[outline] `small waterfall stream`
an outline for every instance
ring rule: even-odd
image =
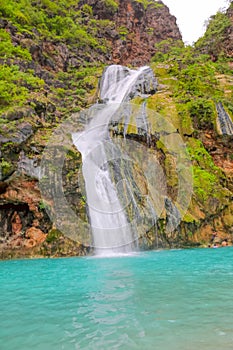
[[[233,123],[230,117],[225,110],[223,104],[220,102],[216,104],[217,113],[218,113],[217,123],[220,134],[225,135],[233,135]]]
[[[119,194],[124,184],[117,184],[117,186],[112,182],[108,164],[109,158],[109,153],[113,159],[118,151],[112,143],[109,134],[109,125],[112,119],[116,114],[119,107],[122,102],[126,102],[137,95],[145,97],[147,92],[152,89],[156,90],[157,83],[155,79],[146,79],[148,73],[151,74],[151,69],[148,67],[142,67],[137,70],[133,70],[117,65],[110,65],[104,72],[100,84],[100,98],[104,103],[98,109],[98,105],[93,106],[93,113],[84,131],[80,133],[76,133],[72,134],[72,138],[75,145],[82,155],[83,165],[82,169],[85,182],[89,218],[93,237],[93,243],[96,255],[110,255],[122,253],[126,253],[137,250],[137,233],[136,228],[132,226],[128,220],[123,207],[119,199]]]

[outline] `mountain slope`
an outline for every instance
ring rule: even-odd
[[[135,46],[143,39],[137,64],[148,63],[154,51],[154,43],[167,38],[180,39],[180,33],[174,19],[162,3],[151,1],[115,1],[111,0],[87,1],[65,0],[57,3],[50,0],[2,0],[0,6],[0,114],[1,171],[0,186],[0,214],[1,218],[0,243],[3,256],[21,255],[50,254],[81,254],[86,250],[78,244],[72,243],[60,235],[52,225],[46,213],[46,205],[40,197],[37,179],[38,173],[37,166],[40,162],[42,153],[54,128],[67,117],[93,103],[97,97],[96,93],[99,78],[105,65],[115,61],[127,62],[133,64],[136,58]],[[65,171],[67,175],[65,187],[68,199],[76,210],[86,220],[85,202],[78,186],[77,179],[81,158],[71,149],[67,157]],[[125,6],[130,9],[130,18],[128,18]],[[129,54],[132,41],[135,48]],[[149,19],[151,13],[157,20]],[[120,58],[122,51],[124,58]]]
[[[211,55],[212,60],[217,60],[219,56],[224,55],[229,58],[232,58],[233,54],[233,4],[232,1],[229,7],[225,13],[220,11],[215,15],[210,17],[204,36],[198,40],[196,44],[196,48],[203,53],[206,53]]]
[[[47,214],[50,204],[42,201],[38,186],[38,169],[43,151],[53,131],[66,117],[91,105],[98,97],[98,82],[105,65],[112,63],[139,65],[148,64],[152,58],[151,66],[159,80],[159,92],[148,99],[148,107],[169,119],[183,139],[193,162],[194,180],[194,194],[188,211],[178,229],[171,235],[166,230],[166,212],[160,219],[157,227],[163,246],[189,246],[207,244],[213,229],[218,230],[221,238],[227,238],[232,241],[232,204],[233,178],[232,135],[221,135],[217,126],[217,103],[221,103],[231,118],[233,113],[232,64],[229,59],[233,42],[228,25],[214,36],[220,42],[224,33],[228,47],[224,54],[213,56],[216,50],[209,47],[213,41],[208,34],[197,45],[196,49],[184,48],[175,19],[161,1],[133,0],[92,0],[82,1],[66,0],[56,3],[49,0],[21,1],[5,0],[0,3],[1,18],[0,23],[0,58],[1,64],[0,78],[0,113],[1,170],[0,189],[0,251],[3,258],[17,256],[54,256],[87,254],[89,249],[70,237],[64,237],[50,220]],[[79,182],[81,161],[81,156],[69,143],[62,173],[64,192],[68,203],[85,225],[87,221],[86,200]],[[149,147],[158,154],[167,178],[167,185],[170,197],[175,196],[177,189],[176,171],[173,160],[159,140]],[[152,248],[156,246],[155,227],[146,234],[147,247]],[[127,136],[141,142],[140,136],[129,129]],[[150,137],[156,140],[156,129]],[[135,103],[144,103],[143,99],[138,98]],[[231,13],[232,5],[226,15]]]

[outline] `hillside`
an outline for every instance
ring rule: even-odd
[[[200,52],[205,53],[210,55],[213,61],[219,59],[222,55],[232,60],[233,48],[233,3],[231,2],[229,7],[225,13],[220,11],[215,15],[210,18],[207,25],[206,31],[203,37],[198,40],[195,46]]]
[[[1,224],[0,231],[0,250],[3,258],[18,256],[59,256],[87,254],[89,248],[74,240],[74,236],[64,237],[47,216],[48,204],[42,200],[38,186],[38,169],[43,151],[53,130],[70,115],[86,108],[96,101],[98,96],[98,80],[107,64],[116,63],[138,66],[150,63],[159,83],[159,91],[148,99],[147,106],[171,121],[186,144],[193,163],[194,192],[189,209],[177,231],[170,235],[165,230],[166,214],[161,218],[157,228],[161,237],[162,246],[190,246],[208,243],[213,229],[219,231],[219,236],[232,241],[233,209],[232,205],[233,179],[232,136],[222,130],[217,117],[217,106],[222,105],[231,119],[233,114],[232,45],[232,4],[226,14],[217,15],[211,20],[204,37],[196,44],[196,48],[184,48],[176,21],[162,1],[123,0],[79,1],[67,0],[58,3],[48,0],[27,1],[1,1],[0,40],[1,79],[0,84],[0,132],[1,154],[0,209]],[[66,156],[63,172],[65,194],[68,202],[83,222],[87,222],[86,205],[82,190],[78,184],[81,155],[70,146]],[[162,165],[166,174],[169,193],[172,197],[177,189],[177,179],[173,176],[176,170],[170,156],[161,143],[156,142],[151,148],[160,154]],[[147,246],[152,249],[155,245],[154,230],[147,232]],[[225,42],[224,50],[216,51],[219,42]],[[133,131],[128,129],[126,137],[137,137]],[[137,98],[134,102],[139,105],[144,99]],[[222,27],[216,32],[210,28],[218,28],[220,22]]]

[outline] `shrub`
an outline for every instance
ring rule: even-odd
[[[10,34],[4,29],[0,29],[0,57],[4,59],[13,58],[21,58],[27,60],[31,60],[31,56],[28,50],[23,48],[19,45],[18,46],[14,46],[11,40]]]
[[[215,112],[215,108],[213,102],[209,100],[202,98],[198,98],[200,99],[193,99],[187,103],[187,107],[189,114],[191,117],[193,121],[196,128],[202,129],[213,128]]]

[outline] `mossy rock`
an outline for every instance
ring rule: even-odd
[[[179,182],[176,165],[176,160],[172,155],[167,153],[166,155],[165,162],[165,169],[166,173],[167,185],[173,188],[173,190],[178,187]]]
[[[15,166],[9,161],[8,161],[3,158],[2,158],[0,162],[0,180],[3,179],[4,179],[11,175],[14,170],[15,170]]]
[[[46,238],[46,242],[49,243],[51,243],[57,241],[62,235],[62,234],[59,230],[55,229],[51,229],[53,230],[50,230]]]

